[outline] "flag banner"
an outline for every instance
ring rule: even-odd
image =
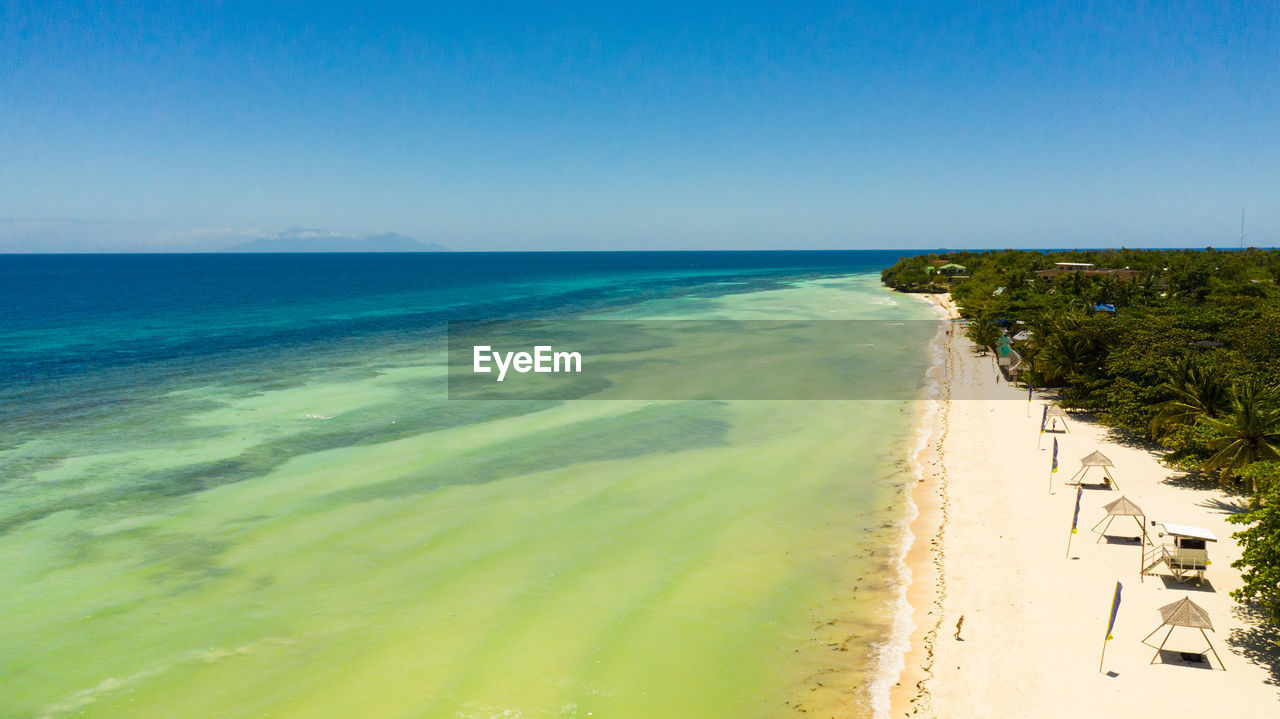
[[[1028,396],[1027,400],[1029,404],[1032,400],[1033,388],[1033,383],[1029,381],[1028,384]]]
[[[1048,405],[1044,405],[1042,412],[1042,419],[1040,429],[1041,434],[1045,433],[1045,428],[1047,420],[1047,415]]]
[[[1079,514],[1083,488],[1083,485],[1079,485],[1077,491],[1077,495],[1071,530],[1072,535],[1077,533],[1078,518]]]
[[[1113,601],[1110,613],[1106,636],[1106,641],[1114,640],[1112,634],[1121,600],[1122,584],[1117,581],[1114,593]]]
[[[1056,473],[1058,470],[1058,440],[1054,437],[1053,445],[1051,473]]]

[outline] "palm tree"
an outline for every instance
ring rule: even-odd
[[[1079,271],[1074,271],[1065,276],[1065,280],[1064,284],[1070,293],[1078,297],[1083,296],[1086,289],[1089,286],[1090,282],[1083,272]]]
[[[985,351],[989,350],[994,351],[997,343],[1001,334],[999,329],[988,321],[982,320],[978,320],[970,325],[967,332],[967,337]]]
[[[1280,460],[1280,416],[1275,389],[1266,387],[1253,378],[1234,385],[1231,391],[1231,408],[1229,413],[1220,418],[1201,416],[1197,421],[1218,432],[1221,436],[1209,441],[1208,447],[1216,452],[1202,464],[1207,471],[1220,470],[1224,480],[1253,462]]]
[[[1144,272],[1135,283],[1133,294],[1135,299],[1140,299],[1146,301],[1154,300],[1157,296],[1159,287],[1159,277],[1153,272]]]
[[[1089,323],[1081,313],[1060,313],[1052,325],[1052,330],[1040,346],[1037,366],[1047,384],[1057,383],[1073,375],[1095,376],[1105,362],[1108,346],[1106,335],[1095,324]]]
[[[1099,281],[1095,283],[1092,289],[1092,294],[1095,302],[1102,303],[1111,303],[1115,302],[1117,295],[1117,281],[1114,275],[1107,275],[1102,277]]]
[[[1149,429],[1153,437],[1159,436],[1163,428],[1173,424],[1190,424],[1202,417],[1214,418],[1231,407],[1231,398],[1226,381],[1206,371],[1187,353],[1178,358],[1168,360],[1166,379],[1159,388],[1165,393],[1174,395],[1171,399],[1156,405],[1157,414],[1150,420]]]

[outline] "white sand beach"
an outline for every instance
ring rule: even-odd
[[[912,495],[920,514],[911,525],[915,540],[906,560],[914,578],[908,593],[915,625],[903,675],[894,690],[892,717],[1012,717],[1233,716],[1280,711],[1280,669],[1274,633],[1240,608],[1227,594],[1240,585],[1239,572],[1229,565],[1240,556],[1226,518],[1244,502],[1209,485],[1195,485],[1162,464],[1151,450],[1122,443],[1106,428],[1080,418],[1068,420],[1070,432],[1038,434],[1041,408],[1051,398],[1039,392],[1029,407],[1026,392],[997,381],[992,357],[980,355],[958,329],[946,341],[950,388],[956,396],[980,389],[1002,400],[959,400],[946,403],[933,416],[932,437],[917,459],[924,472]],[[1152,540],[1158,542],[1151,520],[1206,527],[1219,538],[1208,546],[1211,563],[1203,587],[1139,573],[1140,551],[1137,542],[1100,539],[1090,528],[1105,516],[1103,505],[1125,495],[1145,511]],[[1225,667],[1177,663],[1150,663],[1156,650],[1141,641],[1162,622],[1157,609],[1185,597],[1207,610],[1216,631],[1207,632]],[[1067,548],[1077,490],[1066,483],[1080,466],[1080,458],[1098,449],[1111,459],[1119,490],[1085,488],[1081,503],[1079,530]],[[1165,649],[1199,653],[1206,648],[1199,630],[1178,628]],[[1123,598],[1101,672],[1099,665],[1115,582],[1123,583]],[[1139,528],[1130,517],[1120,517],[1111,528],[1115,537],[1136,536]],[[1060,470],[1049,481],[1053,438],[1060,443]],[[961,640],[955,639],[956,624],[963,617]],[[1166,629],[1150,640],[1158,644]],[[948,299],[936,298],[951,311]]]

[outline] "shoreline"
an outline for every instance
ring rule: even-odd
[[[901,558],[905,625],[897,639],[903,643],[895,677],[890,688],[888,715],[894,717],[910,715],[929,706],[928,681],[932,676],[933,648],[941,622],[942,599],[945,595],[942,543],[948,521],[947,480],[942,451],[950,420],[949,390],[954,345],[950,325],[930,343],[930,351],[937,356],[927,375],[926,386],[937,384],[941,391],[925,393],[942,399],[923,399],[916,426],[917,442],[911,451],[912,485],[906,493],[908,516],[904,528],[904,550]],[[948,321],[959,317],[958,309],[948,296],[928,295],[919,296]]]
[[[945,392],[926,402],[919,415],[919,440],[910,457],[917,474],[909,490],[903,575],[911,622],[900,672],[890,692],[890,717],[1025,716],[1030,705],[1040,717],[1116,716],[1133,713],[1213,716],[1228,706],[1240,713],[1280,706],[1280,655],[1274,645],[1274,632],[1227,596],[1240,582],[1239,572],[1229,566],[1240,554],[1226,519],[1241,503],[1215,486],[1190,481],[1160,462],[1160,454],[1124,441],[1109,429],[1079,416],[1068,418],[1070,432],[1037,434],[1037,412],[1051,397],[1038,391],[1030,408],[1025,393],[994,379],[989,358],[953,332],[944,342]],[[1138,544],[1096,534],[1089,529],[1106,516],[1103,505],[1125,495],[1152,519],[1209,528],[1216,536],[1204,587],[1163,577],[1138,574]],[[1169,651],[1151,663],[1154,650],[1141,639],[1160,624],[1158,608],[1188,596],[1207,611],[1216,630],[1207,634],[1226,667],[1185,664]],[[1076,470],[1079,457],[1099,449],[1114,461],[1118,491],[1088,486],[1082,494],[1078,533],[1067,541],[1077,490],[1064,484]],[[1112,641],[1103,641],[1112,593],[1118,580],[1125,587]],[[1186,629],[1174,632],[1168,649],[1202,651],[1203,639]],[[1060,473],[1049,474],[1052,439],[1061,443]],[[952,313],[950,298],[926,296],[921,299]],[[1136,534],[1131,521],[1122,529],[1118,520],[1112,535]],[[952,639],[957,620],[964,619],[962,638]],[[1105,663],[1100,669],[1100,651],[1105,644]]]

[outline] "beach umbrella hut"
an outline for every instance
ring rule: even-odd
[[[1060,421],[1065,432],[1071,432],[1066,422],[1067,414],[1063,408],[1057,404],[1053,404],[1048,407],[1044,417],[1046,422],[1051,421],[1055,428]],[[1050,429],[1046,427],[1046,430]]]
[[[1099,451],[1095,451],[1081,459],[1081,468],[1068,480],[1068,484],[1082,484],[1089,470],[1095,468],[1101,469],[1108,485],[1118,490],[1118,485],[1108,470],[1116,465],[1110,459]]]
[[[1199,654],[1202,658],[1211,651],[1224,671],[1225,667],[1204,630],[1214,631],[1212,624],[1207,612],[1201,607],[1186,597],[1178,601],[1158,608],[1163,622],[1141,641],[1149,646],[1148,640],[1165,626],[1169,626],[1169,631],[1158,647],[1150,663],[1154,664],[1175,628],[1180,627],[1192,628],[1200,631],[1209,648]]]
[[[1118,517],[1132,517],[1136,523],[1140,531],[1139,535],[1143,541],[1148,541],[1145,522],[1145,514],[1136,504],[1124,497],[1122,497],[1109,503],[1103,507],[1107,514],[1092,529],[1099,534],[1098,542],[1106,535],[1113,521]]]
[[[1107,514],[1092,529],[1099,534],[1097,542],[1100,542],[1107,533],[1113,521],[1118,517],[1132,517],[1139,528],[1139,556],[1140,580],[1143,580],[1146,557],[1146,544],[1150,542],[1146,529],[1145,514],[1136,504],[1124,497],[1122,497],[1103,506]]]

